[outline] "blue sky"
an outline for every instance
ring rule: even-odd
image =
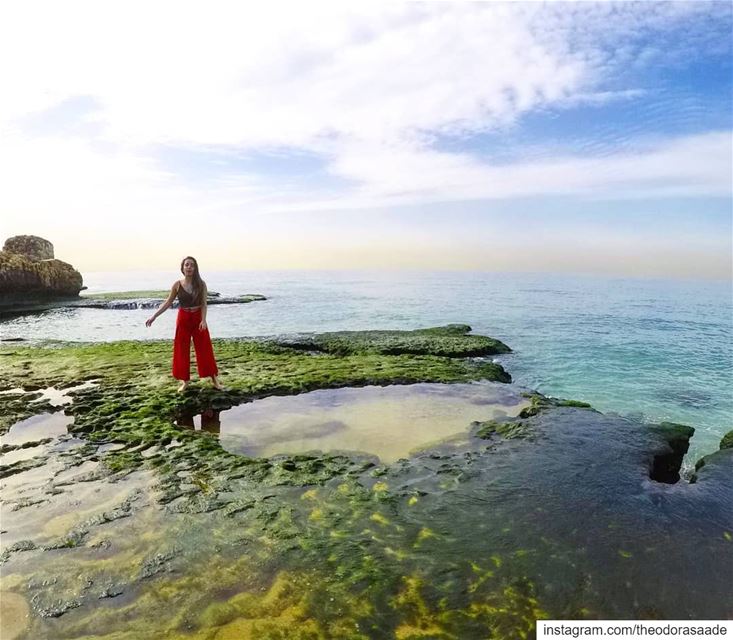
[[[398,268],[574,271],[639,276],[731,278],[731,140],[733,97],[733,6],[730,2],[504,3],[275,4],[266,9],[243,8],[241,4],[107,3],[35,2],[0,7],[0,77],[6,98],[0,106],[0,167],[6,183],[0,193],[0,236],[30,233],[51,239],[58,256],[84,269],[165,268],[190,253],[211,268]]]

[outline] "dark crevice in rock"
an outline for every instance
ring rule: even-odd
[[[665,450],[658,453],[654,456],[650,473],[650,478],[655,481],[667,484],[676,484],[680,479],[680,472],[684,455],[688,452],[690,439],[694,433],[694,428],[674,423],[664,422],[654,426],[652,430],[662,436],[669,446]]]

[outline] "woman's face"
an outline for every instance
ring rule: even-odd
[[[183,264],[182,271],[185,276],[192,276],[195,272],[195,264],[191,259],[186,259]]]

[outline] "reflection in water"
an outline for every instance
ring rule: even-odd
[[[60,411],[52,413],[45,412],[37,414],[13,424],[7,433],[0,435],[0,445],[21,445],[37,440],[48,438],[56,438],[67,433],[69,425],[73,424],[73,418]],[[61,407],[72,403],[73,399],[69,393],[90,388],[98,384],[92,381],[88,381],[81,384],[61,389],[50,387],[29,392],[24,391],[21,387],[0,392],[4,395],[17,395],[30,404],[34,403],[47,402],[56,407]],[[13,454],[12,462],[29,456],[21,454]],[[3,464],[11,464],[11,459],[3,458]]]
[[[212,408],[207,408],[198,415],[190,414],[181,414],[176,421],[177,426],[186,427],[191,429],[205,431],[219,436],[221,428],[220,411]]]
[[[231,452],[256,457],[313,452],[357,452],[375,455],[387,464],[421,450],[451,441],[466,440],[471,422],[517,415],[528,403],[515,386],[483,382],[467,384],[421,384],[320,390],[295,396],[271,397],[244,404],[223,413],[222,447]],[[188,417],[186,426],[192,427],[192,418]]]
[[[25,443],[50,437],[53,438],[66,434],[69,426],[73,421],[72,417],[68,416],[61,412],[55,413],[45,413],[39,414],[18,422],[11,426],[9,432],[0,436],[0,445],[21,445]]]

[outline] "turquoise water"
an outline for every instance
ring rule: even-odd
[[[376,272],[204,272],[210,289],[224,294],[261,293],[270,299],[245,305],[214,306],[209,309],[209,323],[213,337],[256,336],[296,332],[375,328],[410,329],[453,322],[467,322],[477,332],[501,339],[512,347],[515,353],[499,358],[518,384],[549,394],[587,401],[600,410],[654,421],[668,420],[686,423],[698,428],[688,460],[716,449],[721,436],[733,427],[733,295],[730,282],[625,279],[543,274]],[[0,322],[1,338],[92,340],[170,338],[173,333],[175,312],[168,312],[149,330],[143,324],[151,311],[75,309],[18,317]],[[84,273],[89,292],[160,288],[168,288],[178,274],[171,272]]]

